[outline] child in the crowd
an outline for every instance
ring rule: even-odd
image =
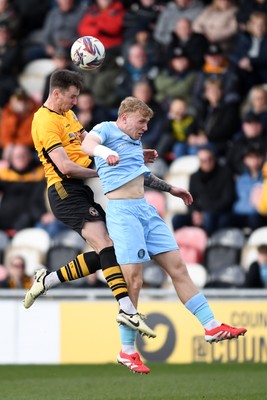
[[[168,113],[165,121],[163,125],[163,134],[157,146],[157,150],[160,157],[165,158],[168,153],[173,153],[171,158],[177,158],[185,155],[192,154],[196,153],[196,146],[190,146],[187,140],[189,131],[192,126],[194,122],[194,116],[188,112],[188,105],[186,100],[182,98],[174,98],[170,103]]]

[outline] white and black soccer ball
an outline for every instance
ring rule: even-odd
[[[74,64],[80,68],[84,70],[89,70],[87,71],[93,70],[99,68],[102,64],[105,58],[105,48],[102,42],[98,39],[92,36],[84,36],[77,39],[73,44],[71,48],[71,58]]]

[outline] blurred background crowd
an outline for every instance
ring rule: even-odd
[[[13,240],[19,232],[31,228],[45,231],[50,242],[42,262],[56,268],[62,260],[50,261],[48,250],[60,255],[57,238],[65,233],[70,234],[65,226],[54,218],[47,204],[43,169],[38,162],[31,137],[31,123],[34,113],[47,97],[51,72],[60,68],[76,69],[70,59],[70,47],[79,36],[90,35],[99,38],[106,48],[106,58],[102,68],[89,72],[83,71],[84,87],[74,111],[87,131],[97,123],[116,118],[118,105],[124,97],[132,95],[146,102],[155,112],[142,141],[145,148],[156,148],[160,157],[150,168],[157,176],[190,190],[194,199],[193,205],[186,209],[177,200],[173,201],[162,193],[146,192],[147,199],[154,204],[173,230],[187,263],[203,265],[206,275],[203,286],[267,287],[267,230],[267,177],[267,0],[177,0],[171,1],[149,0],[130,1],[116,0],[0,0],[0,264],[0,287],[28,287],[31,281],[22,253],[9,251]],[[143,281],[147,287],[163,287],[167,278],[156,266],[147,264]],[[91,281],[80,283],[86,286],[105,287],[102,281],[93,277]],[[229,266],[233,277],[219,281],[219,275]],[[218,236],[224,241],[223,256],[216,240]],[[247,248],[253,245],[254,254],[250,260]],[[196,242],[203,243],[202,250],[192,248]],[[255,242],[253,238],[257,232],[263,232]]]

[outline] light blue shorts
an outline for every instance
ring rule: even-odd
[[[106,211],[107,226],[111,239],[113,240],[116,254],[119,264],[140,263],[150,260],[151,256],[179,248],[170,230],[165,222],[159,215],[155,207],[151,205],[144,199],[138,199],[130,200],[126,200],[108,200]]]

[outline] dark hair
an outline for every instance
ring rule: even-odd
[[[246,146],[243,150],[243,157],[245,157],[249,155],[259,156],[263,157],[265,156],[265,152],[264,151],[259,143],[254,143],[256,144],[251,143],[250,145]]]
[[[57,70],[52,73],[50,80],[50,93],[53,89],[58,88],[61,90],[67,90],[70,86],[74,86],[80,90],[82,89],[83,85],[83,79],[81,74],[75,71],[71,71],[66,69],[60,69],[62,70]]]
[[[266,254],[267,252],[267,244],[262,244],[257,247],[258,252]]]

